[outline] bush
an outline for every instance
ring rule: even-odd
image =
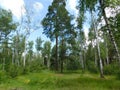
[[[80,67],[80,65],[78,61],[76,60],[68,60],[66,67],[67,70],[78,70]]]
[[[118,64],[108,64],[110,65],[106,65],[104,68],[104,74],[107,75],[115,75],[119,73],[119,68]]]
[[[120,69],[119,69],[116,75],[118,80],[120,80]]]
[[[14,78],[19,75],[22,74],[23,68],[18,66],[14,64],[10,64],[12,65],[9,65],[9,67],[7,71],[6,70],[7,75],[8,75],[13,78]]]
[[[7,77],[5,72],[4,71],[0,71],[0,84],[5,81]]]
[[[87,66],[88,71],[90,71],[92,73],[98,73],[99,71],[98,67],[95,66],[94,62],[89,62]]]
[[[39,72],[43,69],[45,69],[45,67],[37,60],[33,60],[35,61],[31,61],[29,65],[29,71],[32,72]]]
[[[25,66],[27,67],[23,67],[22,70],[21,74],[23,75],[28,74],[30,70],[29,71],[29,67]]]

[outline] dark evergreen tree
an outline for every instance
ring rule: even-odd
[[[58,61],[58,45],[60,41],[64,41],[68,40],[67,41],[74,38],[75,36],[75,34],[74,29],[72,24],[71,26],[71,22],[72,18],[71,16],[65,7],[66,5],[66,4],[65,0],[55,0],[53,1],[51,6],[49,6],[48,13],[47,13],[45,18],[43,19],[42,23],[44,30],[44,32],[43,33],[47,35],[51,40],[54,40],[55,38],[56,42],[56,59],[55,61],[56,65],[55,63],[56,67],[55,67],[57,71],[58,69],[59,64]],[[61,67],[61,71],[62,71],[63,63],[62,61],[60,65],[62,65]],[[63,45],[62,47],[64,47]]]

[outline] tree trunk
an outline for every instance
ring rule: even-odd
[[[15,49],[16,47],[15,52],[16,59],[15,57],[16,61],[15,59],[17,65],[19,66],[19,51],[18,53],[19,44],[18,46],[19,40],[19,35],[17,31],[16,42],[15,47],[16,45]]]
[[[83,51],[83,58],[84,70],[86,69],[86,57],[85,48]]]
[[[61,60],[60,63],[61,69],[61,73],[63,73],[63,65],[64,55],[65,53],[63,52],[65,52],[63,48],[64,48],[64,40],[62,39],[61,52],[61,57],[60,55]]]
[[[103,71],[103,65],[101,57],[99,44],[98,36],[98,32],[96,28],[95,28],[97,40],[97,44],[98,54],[99,59],[100,71],[100,77],[103,78],[104,78]]]
[[[25,68],[26,62],[26,56],[25,54],[23,61],[23,65]]]
[[[103,78],[104,78],[103,69],[103,65],[100,52],[100,48],[99,43],[98,34],[97,25],[96,27],[97,24],[95,20],[92,12],[91,11],[92,20],[94,29],[96,36],[96,41],[98,54],[99,61],[100,71],[100,77]]]
[[[48,55],[47,66],[49,70],[50,68],[50,55]]]
[[[108,19],[105,12],[104,1],[105,0],[99,0],[100,6],[101,6],[102,14],[104,18],[107,28],[109,32],[109,36],[114,47],[116,51],[118,57],[119,63],[120,65],[120,56],[117,44],[116,45],[115,39],[112,32],[111,27],[110,27]]]
[[[109,64],[109,59],[108,52],[108,48],[107,39],[105,42],[106,54],[106,63]]]
[[[82,70],[83,72],[84,70],[84,62],[82,50],[81,49],[80,55],[80,59]]]
[[[56,36],[56,55],[55,66],[55,70],[58,71],[58,36]]]
[[[61,73],[63,73],[63,57],[61,60]]]
[[[25,39],[25,45],[24,52],[23,63],[24,68],[26,65],[26,44],[27,46],[26,42],[27,44],[26,40],[26,36]]]
[[[96,52],[97,54],[96,50],[96,46],[95,45],[94,50],[95,58],[94,56],[95,60],[95,65],[97,68],[98,64],[97,60],[97,56]]]
[[[12,64],[14,64],[15,56],[15,49],[14,51],[15,47],[13,50],[12,60]]]

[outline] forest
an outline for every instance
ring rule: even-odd
[[[13,16],[13,14],[10,10],[6,10],[0,6],[0,90],[120,90],[120,29],[120,0],[77,0],[76,10],[78,11],[78,15],[72,15],[66,7],[69,0],[52,0],[52,2],[49,6],[47,12],[42,21],[38,22],[34,22],[34,18],[32,18],[33,12],[29,8],[24,6],[26,12],[18,23]],[[35,41],[29,40],[28,39],[31,34],[33,30],[39,29],[39,27],[43,29],[42,33],[50,40],[44,40],[40,34]],[[85,28],[88,28],[88,33],[86,34]]]

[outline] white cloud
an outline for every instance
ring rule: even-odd
[[[116,6],[115,8],[107,7],[105,9],[106,15],[108,18],[111,17],[115,17],[117,13],[120,13],[120,6]]]
[[[77,0],[68,0],[67,3],[67,8],[70,12],[71,13],[75,15],[75,17],[77,17],[78,11],[76,8],[77,4]]]
[[[88,27],[83,26],[85,27],[83,27],[84,33],[86,38],[88,39],[88,34],[89,32]]]
[[[120,6],[118,6],[114,8],[108,7],[105,8],[105,11],[107,18],[114,17],[116,16],[116,14],[120,13]],[[98,26],[98,30],[99,29],[103,26],[105,26],[106,23],[105,22],[104,18],[102,16],[101,21]]]
[[[78,0],[67,0],[66,7],[69,12],[73,15],[75,16],[75,18],[73,22],[74,22],[75,26],[77,26],[77,22],[76,21],[78,14],[78,10],[76,8]]]
[[[22,17],[20,16],[25,14],[24,4],[24,0],[0,0],[0,6],[5,9],[7,10],[11,10],[11,11],[15,17],[19,20],[19,19]]]
[[[34,8],[37,12],[43,9],[44,8],[43,4],[39,2],[35,2],[33,5]]]

